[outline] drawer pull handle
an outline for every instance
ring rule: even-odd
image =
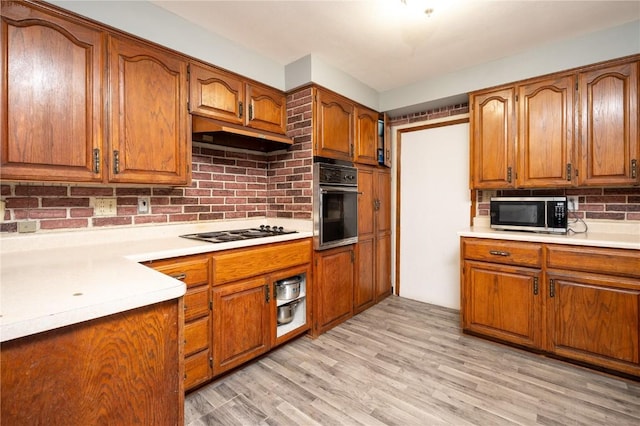
[[[510,253],[505,251],[494,250],[490,250],[490,252],[489,252],[491,255],[507,257],[510,256]]]
[[[551,298],[555,297],[555,281],[554,279],[550,279],[550,284],[549,295]]]
[[[179,280],[184,280],[186,277],[186,273],[178,273],[180,274],[176,274],[170,275],[172,279],[173,278]]]

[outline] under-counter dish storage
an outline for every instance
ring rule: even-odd
[[[217,252],[212,255],[214,264],[213,285],[214,335],[213,343],[214,351],[214,375],[230,370],[288,340],[309,330],[310,326],[310,307],[306,283],[310,273],[312,249],[312,239],[306,239],[288,242]],[[295,276],[304,276],[292,321],[278,327],[277,320],[278,304],[275,286],[277,282]],[[292,299],[282,303],[293,303]]]
[[[461,268],[462,326],[464,331],[510,343],[590,365],[640,377],[640,251],[631,249],[615,249],[540,243],[530,243],[463,237],[461,241]]]

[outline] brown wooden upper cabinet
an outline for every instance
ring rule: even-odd
[[[354,161],[361,164],[378,165],[377,153],[378,145],[378,113],[363,107],[355,106],[355,144]]]
[[[187,64],[184,58],[163,49],[148,46],[127,38],[109,36],[109,103],[110,107],[109,122],[109,135],[111,163],[109,169],[109,182],[128,183],[188,184],[190,175],[190,158],[187,109]]]
[[[354,113],[355,105],[349,100],[337,94],[318,88],[313,88],[314,94],[314,109],[313,113],[314,121],[313,125],[314,133],[313,151],[314,155],[323,157],[349,161],[353,161],[354,139]]]
[[[219,120],[238,125],[280,134],[286,134],[286,95],[282,92],[256,83],[250,82],[237,75],[202,64],[190,63],[190,97],[189,104],[191,113]]]
[[[639,111],[638,88],[640,62],[636,56],[636,61],[617,63],[582,72],[578,75],[581,113],[580,132],[581,141],[580,146],[578,184],[583,186],[622,185],[636,185],[640,183],[640,174],[638,163],[640,159]]]
[[[191,158],[186,107],[186,61],[180,56],[169,51],[132,38],[112,34],[104,28],[46,5],[17,2],[2,2],[2,64],[3,104],[1,142],[1,178],[6,180],[33,181],[139,183],[182,185],[189,183]]]
[[[481,91],[470,93],[471,117],[471,157],[470,177],[471,187],[480,189],[521,188],[557,188],[573,186],[610,186],[640,184],[637,161],[640,156],[640,143],[638,139],[638,56],[633,57]]]
[[[103,124],[103,94],[102,90],[104,54],[104,32],[55,15],[23,3],[3,2],[1,11],[2,19],[1,57],[2,91],[1,176],[5,180],[51,180],[99,182],[104,178],[101,165]]]

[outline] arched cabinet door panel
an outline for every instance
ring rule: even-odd
[[[187,112],[187,63],[184,58],[166,51],[116,36],[109,36],[109,96],[110,102],[109,125],[109,181],[121,183],[150,183],[180,185],[188,184],[190,179],[190,143]]]
[[[103,180],[102,147],[103,100],[102,95],[104,49],[104,32],[45,12],[34,6],[11,2],[2,2],[2,29],[0,65],[3,89],[2,100],[1,163],[1,178],[5,180],[19,180],[87,182]]]

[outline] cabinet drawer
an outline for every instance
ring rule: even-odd
[[[211,368],[209,351],[205,350],[185,358],[184,383],[185,391],[209,379],[211,375]]]
[[[304,264],[311,262],[311,239],[306,239],[300,241],[266,245],[255,248],[234,250],[213,256],[215,274],[213,278],[214,285],[216,285],[265,274],[279,270]]]
[[[147,265],[160,272],[185,282],[187,288],[193,287],[199,285],[208,284],[209,278],[209,257],[199,257],[195,258],[170,259],[148,263]]]
[[[464,238],[462,241],[462,251],[464,259],[470,259],[487,262],[538,267],[542,267],[542,245],[534,243],[525,243],[500,240]]]
[[[566,269],[598,273],[612,275],[616,275],[634,277],[640,277],[640,251],[636,250],[599,248],[593,247],[571,246],[547,245],[547,268]]]
[[[209,306],[209,286],[200,286],[198,287],[192,288],[187,291],[184,297],[184,303],[185,321],[190,321],[197,318],[208,315],[210,311]]]
[[[208,348],[209,344],[210,326],[209,317],[205,317],[185,324],[184,333],[184,351],[185,357],[199,351]]]

